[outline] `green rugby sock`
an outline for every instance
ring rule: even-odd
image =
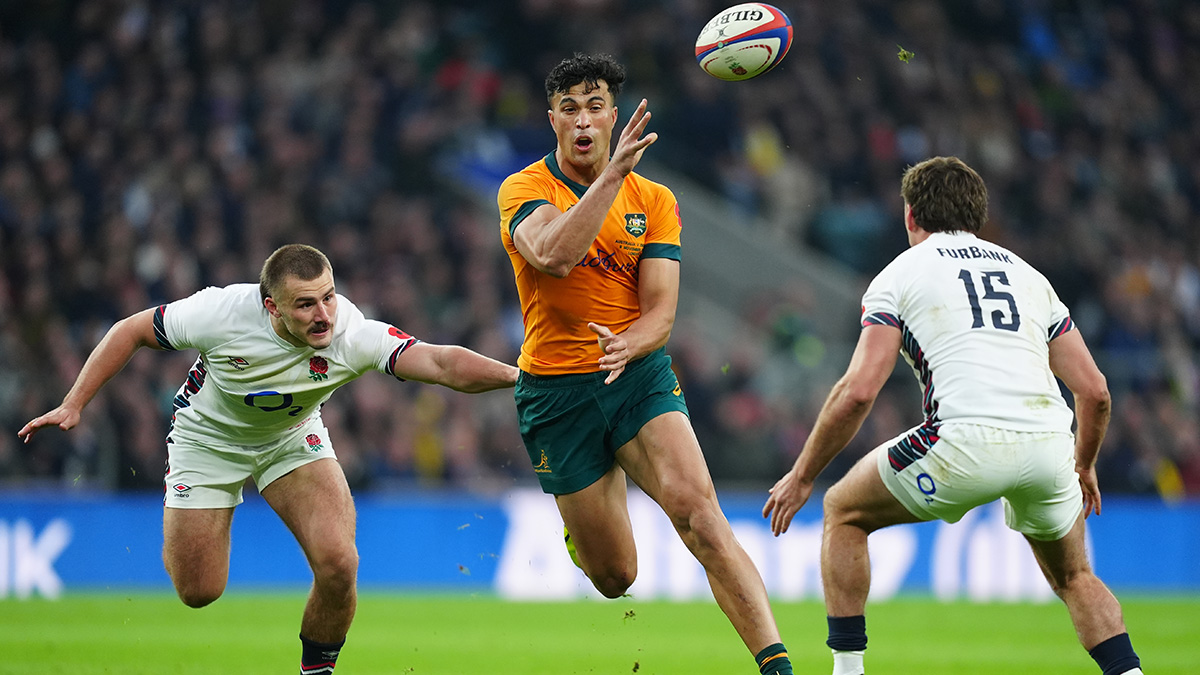
[[[755,657],[761,675],[793,675],[793,669],[785,647],[782,643],[775,643],[761,650]]]

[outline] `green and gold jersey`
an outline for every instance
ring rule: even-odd
[[[513,266],[525,325],[525,338],[517,365],[523,370],[540,376],[597,371],[601,353],[596,336],[586,326],[591,321],[608,327],[615,333],[621,333],[640,316],[638,297],[638,272],[641,259],[656,257],[681,260],[681,224],[678,203],[670,190],[633,172],[627,176],[590,250],[562,280],[539,271],[522,256],[513,243],[513,233],[523,219],[543,204],[552,204],[564,212],[576,204],[588,188],[565,177],[552,152],[543,159],[508,177],[499,188],[498,201],[502,239]]]

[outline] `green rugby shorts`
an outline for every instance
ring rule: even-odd
[[[614,464],[616,451],[635,437],[648,421],[671,410],[689,414],[678,380],[671,368],[671,359],[662,348],[629,364],[613,384],[603,384],[609,372],[540,376],[522,371],[514,388],[520,432],[543,492],[553,494],[568,494],[585,488],[603,476]]]

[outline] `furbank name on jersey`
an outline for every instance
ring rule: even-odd
[[[953,249],[936,248],[936,250],[940,256],[956,259],[972,259],[979,258],[995,260],[1009,264],[1013,264],[1011,258],[1005,253],[982,248],[975,246]]]

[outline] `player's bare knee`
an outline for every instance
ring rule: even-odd
[[[828,489],[823,498],[823,515],[826,526],[843,524],[847,519],[847,513],[844,507],[845,504],[844,497],[845,488],[839,482]]]
[[[176,592],[182,603],[191,608],[202,608],[216,601],[223,593],[225,583],[218,583],[208,583],[176,584]]]
[[[343,550],[328,552],[312,558],[311,562],[315,580],[324,585],[353,586],[357,575],[359,559],[356,548],[352,547]]]
[[[613,599],[623,596],[636,579],[637,570],[635,564],[613,567],[609,568],[591,578],[596,589],[607,598]]]

